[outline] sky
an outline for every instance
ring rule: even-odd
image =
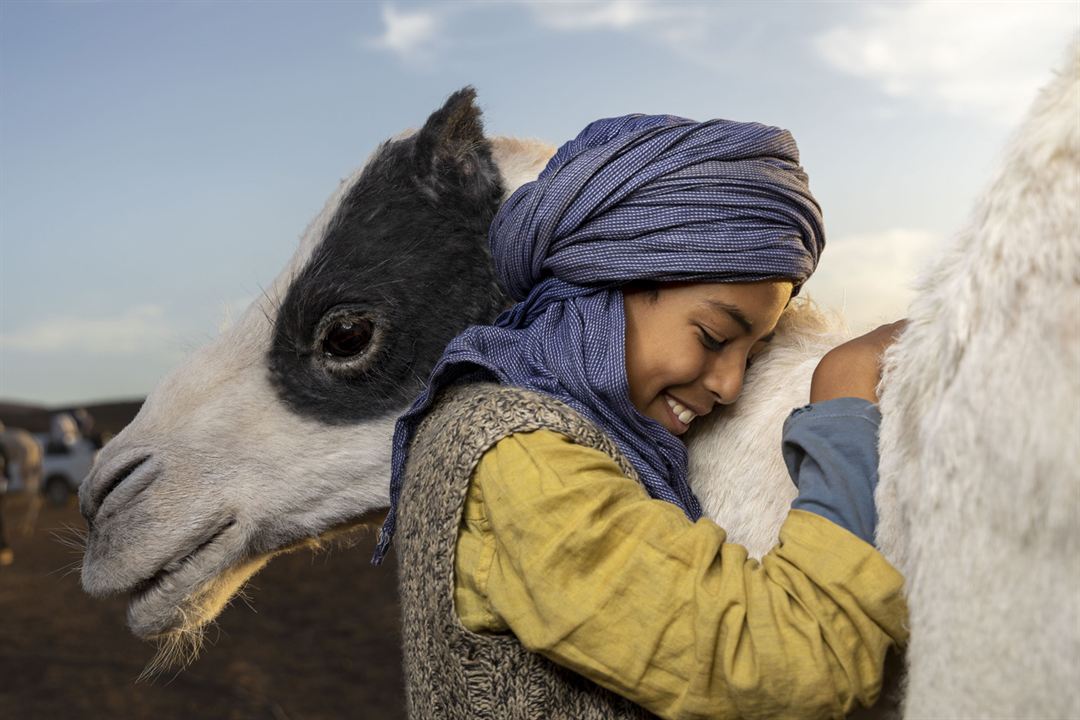
[[[791,129],[825,216],[828,242],[817,273],[803,292],[844,313],[854,330],[903,317],[917,271],[962,227],[979,193],[991,180],[1006,140],[1080,28],[1080,2],[973,3],[606,2],[23,2],[0,0],[0,399],[59,405],[143,395],[184,356],[210,339],[278,274],[328,195],[383,139],[421,123],[454,89],[474,85],[489,134],[540,138],[558,145],[596,118],[635,112],[759,121]]]

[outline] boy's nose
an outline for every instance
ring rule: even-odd
[[[707,390],[713,395],[716,404],[729,405],[736,401],[742,389],[745,372],[745,363],[718,360],[706,375],[704,384]]]

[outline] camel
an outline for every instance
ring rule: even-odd
[[[10,479],[18,478],[22,488],[29,498],[21,525],[21,533],[26,534],[32,533],[42,503],[41,494],[41,485],[43,478],[43,449],[31,433],[18,428],[9,428],[0,422],[0,452],[4,459],[5,475]]]
[[[342,182],[304,234],[288,266],[232,327],[161,381],[134,421],[103,450],[79,497],[89,527],[81,581],[90,594],[129,593],[128,625],[137,636],[159,640],[165,652],[197,647],[203,629],[269,558],[369,522],[387,507],[390,439],[394,420],[416,394],[445,343],[467,325],[490,321],[507,302],[491,272],[485,230],[499,203],[542,168],[554,150],[540,141],[484,137],[472,92],[458,91],[417,130],[380,145],[361,168]],[[1076,237],[1080,45],[1071,46],[1067,67],[1036,104],[996,181],[965,232],[928,274],[911,311],[911,327],[890,351],[883,385],[879,547],[909,576],[913,641],[906,659],[905,715],[1021,716],[1076,715],[1080,704],[1071,681],[1078,669],[1077,586],[1076,461],[1078,335],[1074,317],[1080,274]],[[838,320],[801,301],[786,314],[771,348],[754,363],[739,403],[700,422],[689,439],[692,483],[707,512],[756,555],[768,550],[794,492],[777,451],[781,421],[791,408],[805,403],[812,370],[823,353],[849,336]],[[1002,385],[1037,365],[1039,386],[1010,409],[1001,400]],[[989,585],[999,553],[991,539],[1007,546],[1011,576]],[[1009,376],[994,380],[988,370],[1000,359]],[[958,619],[964,612],[979,620],[978,632]],[[1039,581],[1031,594],[1017,579]]]
[[[966,227],[921,278],[903,339],[887,351],[881,398],[880,482],[875,499],[881,516],[876,543],[905,576],[912,636],[908,651],[905,711],[906,717],[1080,718],[1080,566],[1080,524],[1080,234],[1080,42],[1073,42],[1059,75],[1041,92],[1008,149],[1001,171],[977,204]]]

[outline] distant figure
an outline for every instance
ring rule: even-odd
[[[40,504],[40,496],[43,474],[43,455],[41,446],[29,432],[18,428],[8,428],[0,421],[0,447],[4,460],[4,484],[27,493],[29,500],[26,506],[26,513],[23,524],[27,532],[33,527]]]
[[[73,414],[66,412],[52,414],[50,421],[50,427],[47,453],[61,453],[68,452],[71,446],[75,444],[81,437],[79,426]]]
[[[103,445],[103,439],[101,433],[95,431],[95,421],[93,417],[86,408],[79,407],[73,410],[71,414],[77,425],[79,433],[93,444],[95,449],[100,449]]]
[[[5,461],[5,476],[15,489],[30,492],[39,492],[42,478],[42,448],[31,434],[23,429],[6,427],[0,421],[0,443]]]
[[[0,567],[11,565],[14,559],[14,555],[13,551],[7,543],[3,523],[3,501],[6,494],[8,481],[7,470],[7,460],[2,444],[0,444]]]

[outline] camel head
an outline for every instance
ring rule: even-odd
[[[508,189],[536,176],[553,151],[540,143],[485,138],[472,89],[456,92],[421,128],[381,144],[362,168],[346,179],[307,229],[291,262],[232,327],[167,376],[150,394],[136,419],[102,451],[80,494],[80,508],[89,526],[81,582],[91,595],[129,594],[128,623],[135,635],[175,648],[197,645],[203,627],[218,614],[244,583],[274,555],[370,521],[389,505],[390,442],[396,417],[412,402],[447,342],[470,324],[490,322],[507,303],[494,277],[487,248],[487,227]]]

